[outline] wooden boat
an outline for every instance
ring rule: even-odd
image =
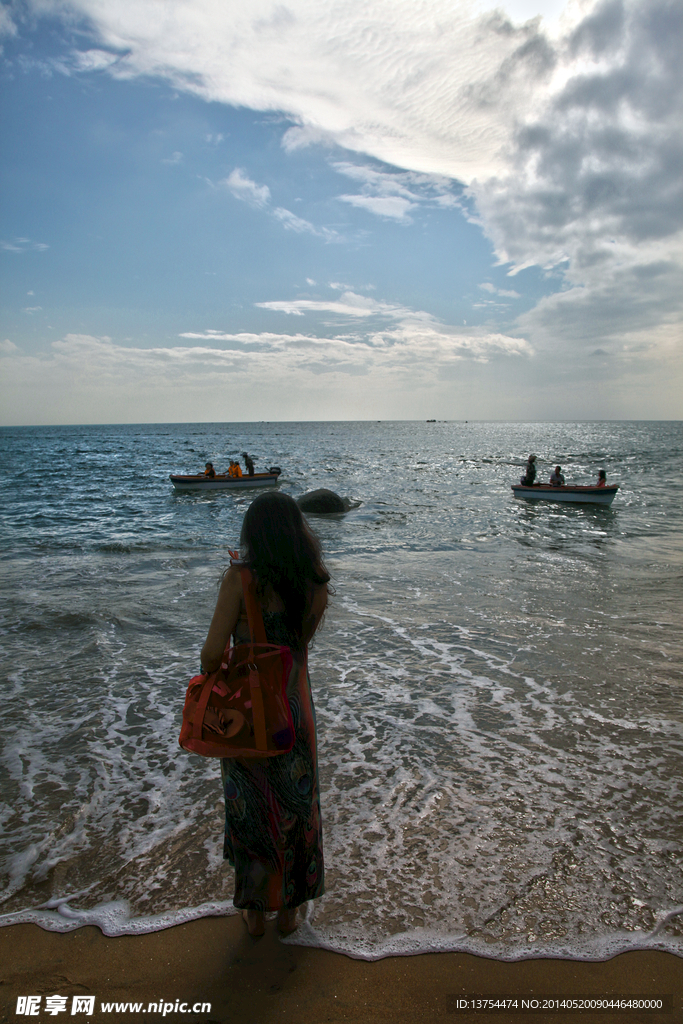
[[[268,472],[238,477],[231,477],[226,474],[218,474],[214,477],[208,477],[203,474],[191,475],[170,474],[170,479],[175,489],[179,491],[241,490],[255,487],[276,486],[281,472],[280,467],[270,467]]]
[[[593,485],[567,485],[555,486],[548,484],[535,484],[531,486],[519,484],[511,486],[515,497],[531,500],[544,500],[557,502],[588,503],[610,506],[619,488],[619,485],[608,485],[601,487]]]

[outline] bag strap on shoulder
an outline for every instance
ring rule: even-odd
[[[249,683],[251,698],[255,741],[257,749],[264,752],[267,750],[267,736],[262,689],[254,654],[254,644],[266,644],[267,640],[260,607],[255,595],[255,584],[250,570],[245,566],[240,568],[244,601],[246,606],[251,646],[249,673]]]
[[[247,615],[251,643],[264,644],[268,643],[259,602],[256,597],[254,579],[248,567],[241,562],[239,552],[228,549],[231,557],[231,566],[239,568],[242,581],[243,594]]]
[[[247,613],[248,624],[252,643],[263,644],[268,643],[267,639],[260,606],[255,594],[255,584],[250,570],[246,567],[240,567],[244,600]]]

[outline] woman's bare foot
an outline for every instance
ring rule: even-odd
[[[292,909],[283,909],[277,912],[277,928],[281,935],[285,936],[290,934],[298,928],[297,915],[297,908]]]
[[[252,910],[242,910],[242,916],[247,926],[250,935],[255,938],[263,936],[265,930],[264,913]]]

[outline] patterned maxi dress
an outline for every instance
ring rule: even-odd
[[[235,869],[234,905],[238,908],[262,911],[292,909],[324,893],[324,870],[316,743],[316,719],[307,669],[303,666],[290,677],[287,689],[295,730],[295,745],[289,753],[264,759],[221,759],[221,770],[226,807],[224,856]],[[293,639],[288,632],[282,613],[262,611],[268,642],[294,647]],[[236,642],[246,641],[247,637],[237,633]]]

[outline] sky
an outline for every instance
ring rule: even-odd
[[[683,108],[682,0],[287,0],[4,0],[0,5],[0,285],[0,425],[83,423],[389,419],[550,420],[682,418],[683,409]]]

